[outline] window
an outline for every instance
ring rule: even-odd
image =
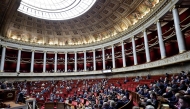
[[[43,19],[52,20],[65,20],[74,18],[79,16],[83,14],[89,10],[94,4],[97,1],[95,0],[22,0],[20,5],[18,9],[18,11],[22,12],[22,13],[35,17]]]

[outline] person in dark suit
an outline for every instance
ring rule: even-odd
[[[153,94],[150,94],[150,99],[151,97],[150,102],[152,106],[154,106],[155,109],[157,109],[158,105],[158,102],[157,97],[155,93],[151,93]],[[148,99],[147,101],[149,101]]]
[[[186,84],[185,86],[185,81],[183,80],[180,81],[180,86],[177,88],[180,90],[186,90],[187,88]]]
[[[189,103],[190,99],[189,97],[183,97],[183,96],[179,98],[179,108],[182,109],[190,109],[190,101]]]
[[[167,87],[166,91],[167,89],[166,94],[165,92],[162,96],[165,98],[171,98],[173,96],[172,89],[171,87]]]
[[[179,97],[182,95],[180,93],[176,93],[175,95],[170,98],[166,99],[167,100],[170,107],[170,108],[174,109],[175,108],[174,105],[176,105],[178,103]]]
[[[1,89],[7,89],[7,81],[4,81],[1,85]]]
[[[16,103],[23,102],[21,103],[25,103],[25,100],[23,92],[21,91],[18,95]]]

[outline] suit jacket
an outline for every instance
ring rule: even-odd
[[[6,84],[2,83],[4,84],[1,84],[1,89],[6,89],[7,88]]]

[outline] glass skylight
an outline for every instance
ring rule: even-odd
[[[28,15],[43,19],[54,20],[65,20],[74,18],[79,16],[83,14],[89,10],[94,4],[97,1],[95,0],[22,0],[20,5],[18,9],[18,11],[19,11]]]

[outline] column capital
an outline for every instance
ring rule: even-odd
[[[18,50],[22,50],[22,48],[18,48]]]
[[[175,9],[176,9],[176,5],[172,6],[173,7],[169,10],[171,11]]]
[[[93,52],[95,52],[95,49],[92,49]]]
[[[32,49],[31,51],[34,52],[36,51]]]
[[[67,54],[69,52],[65,51],[64,54]]]
[[[7,46],[3,45],[2,46],[2,47],[7,48]]]
[[[147,32],[147,29],[144,29],[142,32],[145,33],[143,32]]]
[[[104,47],[102,47],[101,50],[104,50]]]
[[[83,53],[86,53],[86,50],[84,50]]]
[[[47,51],[43,51],[43,53],[47,53]]]
[[[56,54],[59,52],[55,51],[53,52]]]
[[[135,42],[135,36],[132,36],[131,38],[131,42],[133,39]]]
[[[158,20],[155,20],[157,21],[153,24],[156,24],[160,22],[159,18]]]

